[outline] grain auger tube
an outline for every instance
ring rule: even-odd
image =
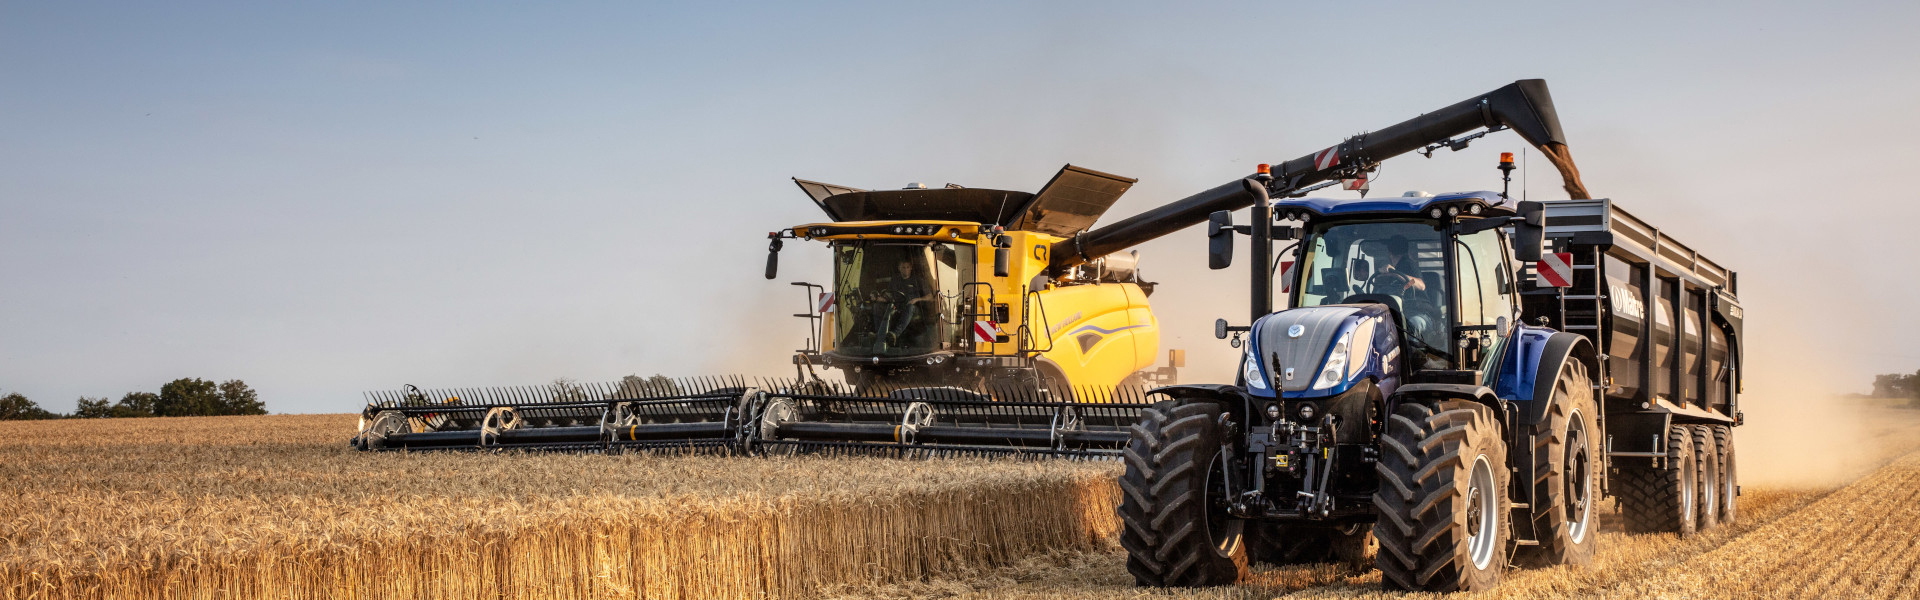
[[[1355,200],[1291,197],[1316,181],[1348,177],[1337,165],[1361,155],[1365,166],[1407,151],[1456,145],[1475,127],[1512,128],[1529,142],[1568,157],[1544,82],[1525,81],[1228,184],[1242,199],[1203,203],[1194,210],[1255,206],[1252,226],[1234,226],[1226,212],[1210,217],[1210,266],[1226,268],[1236,234],[1253,236],[1254,321],[1243,328],[1217,322],[1215,333],[1243,351],[1235,385],[1178,385],[1154,390],[1169,399],[1147,410],[1125,452],[1121,514],[1130,570],[1141,585],[1194,586],[1232,583],[1249,558],[1271,562],[1306,556],[1378,566],[1387,589],[1447,592],[1492,588],[1508,565],[1587,564],[1595,556],[1599,500],[1617,494],[1629,530],[1690,533],[1734,516],[1738,493],[1729,428],[1741,423],[1738,400],[1743,315],[1734,274],[1605,199],[1588,199],[1570,161],[1561,167],[1571,199],[1513,203],[1498,192],[1476,192]],[[1279,293],[1289,308],[1272,313],[1265,289]],[[1291,242],[1270,264],[1270,240]]]

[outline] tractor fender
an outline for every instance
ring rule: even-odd
[[[1456,399],[1476,402],[1487,406],[1494,411],[1496,419],[1504,423],[1507,413],[1504,402],[1493,389],[1483,385],[1439,383],[1415,383],[1401,385],[1394,391],[1387,403],[1389,414],[1402,402],[1420,399]]]
[[[1568,360],[1577,360],[1584,364],[1589,374],[1600,374],[1595,348],[1585,336],[1562,332],[1554,332],[1539,344],[1533,344],[1533,359],[1524,363],[1534,365],[1532,369],[1521,369],[1513,375],[1523,379],[1516,382],[1515,391],[1524,391],[1524,397],[1509,397],[1510,399],[1525,402],[1522,412],[1523,422],[1529,425],[1537,423],[1546,415],[1559,374]],[[1602,399],[1596,394],[1596,402]]]
[[[1254,398],[1241,387],[1227,384],[1182,384],[1155,388],[1148,391],[1148,395],[1163,395],[1173,398],[1207,401],[1216,403],[1242,423],[1246,423]]]

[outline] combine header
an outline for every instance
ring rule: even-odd
[[[1146,401],[1148,387],[1174,383],[1183,353],[1169,351],[1169,366],[1155,367],[1160,332],[1147,300],[1155,284],[1140,279],[1136,253],[1120,250],[1180,228],[1089,237],[1082,235],[1136,180],[1068,165],[1037,193],[947,186],[871,191],[801,180],[795,182],[832,221],[794,226],[770,234],[766,278],[777,277],[778,253],[787,240],[821,241],[832,251],[834,281],[824,285],[796,281],[807,293],[809,342],[794,356],[795,380],[728,378],[656,385],[620,384],[426,392],[415,389],[371,394],[355,446],[367,449],[519,449],[601,451],[636,449],[707,449],[746,453],[822,452],[914,456],[976,454],[1084,457],[1117,456]],[[1089,254],[1076,244],[1085,242],[1112,248],[1100,256]]]

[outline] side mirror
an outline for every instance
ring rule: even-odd
[[[776,234],[769,234],[770,239],[769,250],[765,272],[765,278],[771,280],[777,278],[778,258],[778,253],[781,249],[783,245],[782,240]]]
[[[1217,319],[1214,325],[1214,334],[1217,339],[1226,339],[1228,336],[1228,321],[1225,319]]]
[[[999,277],[1008,277],[1010,272],[1010,254],[1011,240],[1003,236],[998,238],[994,242],[994,276]]]
[[[1517,209],[1519,219],[1514,224],[1513,245],[1516,260],[1528,263],[1540,261],[1543,254],[1545,227],[1544,226],[1544,207],[1540,202],[1524,201],[1518,204]]]
[[[1232,213],[1228,211],[1217,211],[1210,214],[1208,226],[1209,248],[1209,267],[1214,270],[1225,269],[1231,265],[1233,252],[1233,235],[1235,231],[1232,221]]]

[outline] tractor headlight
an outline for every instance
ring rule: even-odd
[[[1322,369],[1311,387],[1316,390],[1329,388],[1341,382],[1346,377],[1353,332],[1349,331],[1341,336],[1330,351]]]
[[[1250,338],[1245,345],[1245,350],[1243,358],[1243,378],[1250,389],[1261,390],[1269,390],[1265,375],[1259,367],[1256,351],[1254,349],[1256,345]]]

